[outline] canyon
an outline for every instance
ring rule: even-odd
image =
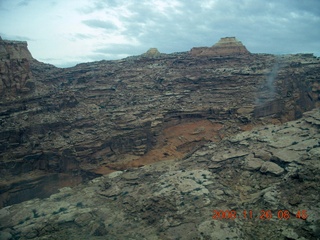
[[[256,209],[263,208],[258,196],[262,195],[274,210],[284,206],[296,214],[298,207],[307,208],[306,201],[319,202],[313,191],[320,192],[310,177],[318,171],[318,111],[320,104],[320,59],[309,53],[279,55],[250,53],[242,43],[233,37],[227,37],[210,47],[196,47],[187,52],[164,54],[153,48],[138,56],[132,56],[119,60],[82,63],[70,68],[60,68],[40,62],[33,58],[25,42],[0,40],[0,169],[1,173],[0,188],[0,221],[10,220],[1,229],[6,231],[8,236],[18,238],[39,238],[51,234],[64,234],[67,230],[58,226],[71,223],[75,236],[78,226],[85,226],[93,239],[108,233],[116,239],[121,224],[108,228],[107,220],[101,216],[109,213],[112,206],[118,209],[118,214],[126,215],[125,207],[131,209],[132,219],[128,217],[129,226],[135,217],[143,222],[141,228],[147,229],[148,223],[156,223],[156,227],[149,231],[160,239],[174,239],[169,233],[176,227],[182,234],[187,225],[194,230],[195,238],[202,232],[209,240],[209,222],[201,223],[199,219],[191,222],[192,211],[197,211],[197,206],[208,219],[214,206],[231,209],[254,205]],[[280,237],[305,236],[308,240],[319,236],[318,205],[309,205],[313,213],[307,229],[295,233],[291,225]],[[293,186],[310,187],[311,196],[288,206],[289,199],[280,197],[275,201],[274,192],[282,196],[289,191],[284,185],[285,178]],[[253,230],[257,223],[246,226],[246,233],[242,233],[238,224],[229,237],[250,236],[249,231],[263,231],[259,228]],[[203,175],[216,179],[218,187],[208,183],[208,189],[201,184],[192,183],[189,174],[197,176],[195,181],[206,182]],[[176,183],[177,179],[186,179],[191,185],[164,188],[159,181]],[[188,192],[184,203],[196,204],[186,208],[172,201]],[[125,237],[141,239],[149,235],[136,235],[133,224]],[[39,223],[47,218],[53,223],[41,234]],[[57,207],[50,212],[35,210],[34,205],[40,205],[51,210],[50,203]],[[226,227],[231,223],[216,221],[215,229]],[[23,205],[29,218],[17,217]],[[103,205],[101,198],[106,200],[104,211],[94,208],[95,204]],[[73,201],[78,198],[77,191],[86,196],[74,206]],[[139,214],[132,204],[136,201],[143,211]],[[277,182],[281,185],[274,189],[262,190]],[[152,216],[161,213],[163,207],[165,214],[156,219]],[[306,174],[301,177],[294,176],[300,170]],[[177,209],[188,212],[185,216],[177,213]],[[235,179],[242,182],[244,186],[236,185]],[[250,189],[252,181],[256,183],[254,190]],[[221,204],[227,198],[230,204]],[[285,156],[297,158],[289,161]],[[280,139],[273,139],[273,132]],[[135,187],[145,183],[144,188]],[[141,198],[136,196],[137,192],[141,193]],[[303,178],[302,183],[295,183]],[[228,176],[225,180],[221,174]]]

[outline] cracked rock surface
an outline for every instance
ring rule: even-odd
[[[145,54],[114,61],[103,61],[79,64],[74,67],[62,69],[33,59],[25,42],[0,40],[0,207],[7,206],[37,197],[48,197],[62,187],[74,185],[114,171],[138,167],[164,160],[186,159],[200,147],[209,142],[218,142],[222,139],[258,125],[269,123],[281,123],[301,117],[304,112],[320,106],[320,59],[310,54],[293,54],[278,56],[267,54],[251,54],[237,38],[223,38],[211,48],[194,48],[187,52],[163,54],[152,48]],[[266,173],[282,174],[283,165],[290,163],[298,165],[302,150],[309,146],[317,144],[313,139],[302,141],[306,137],[303,128],[295,133],[297,144],[293,144],[290,135],[296,128],[287,128],[276,138],[271,134],[254,135],[250,138],[266,143],[269,148],[278,148],[272,154],[275,164],[260,164],[258,159],[266,160],[272,156],[270,152],[258,153],[251,153],[244,149],[239,150],[225,149],[212,157],[208,169],[218,169],[226,162],[246,156],[247,169],[259,169]],[[203,164],[208,156],[198,151],[199,156],[196,161]],[[307,121],[316,123],[318,120],[309,117]],[[245,140],[239,145],[248,146],[249,142]],[[246,133],[238,138],[246,138]]]
[[[180,160],[164,161],[137,168],[114,172],[73,188],[67,187],[46,199],[35,199],[18,204],[2,208],[0,212],[1,239],[212,239],[320,239],[320,164],[319,160],[320,138],[320,109],[315,109],[305,113],[301,119],[280,125],[268,125],[257,127],[252,130],[228,137],[217,143],[207,143],[186,158]],[[276,145],[281,139],[285,140],[285,144]],[[232,211],[236,212],[236,218],[232,219]],[[224,212],[217,215],[214,210]]]

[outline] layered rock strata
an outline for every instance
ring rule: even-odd
[[[171,239],[301,239],[320,239],[320,199],[319,172],[320,144],[319,140],[320,110],[316,109],[306,113],[301,119],[280,125],[267,125],[226,138],[218,143],[207,143],[188,157],[182,160],[160,162],[140,168],[114,172],[73,188],[64,188],[47,199],[36,199],[0,209],[0,230],[2,239]]]
[[[116,170],[122,170],[132,166],[141,166],[155,161],[185,158],[206,142],[216,142],[239,131],[248,129],[257,124],[264,124],[268,122],[279,123],[301,117],[303,112],[319,106],[320,83],[320,60],[309,54],[286,55],[281,57],[265,54],[235,55],[226,57],[206,56],[195,56],[186,51],[182,53],[164,54],[156,58],[139,56],[113,61],[103,61],[80,64],[71,68],[62,69],[27,58],[22,53],[20,58],[29,61],[32,78],[27,80],[29,91],[24,92],[16,91],[1,95],[0,106],[0,137],[1,205],[6,206],[24,200],[23,196],[33,196],[35,192],[39,193],[38,197],[51,195],[45,188],[34,190],[46,179],[60,179],[57,187],[70,184],[89,178]],[[22,78],[26,73],[25,69],[10,69]],[[8,61],[22,52],[18,50],[0,61]],[[3,72],[2,77],[9,79],[11,72]],[[3,44],[11,44],[3,40]]]
[[[33,59],[27,47],[27,42],[1,40],[1,37],[0,39],[0,92],[3,98],[5,96],[15,95],[15,97],[17,93],[26,93],[31,90],[28,86],[28,81],[32,76],[30,68],[30,63]]]

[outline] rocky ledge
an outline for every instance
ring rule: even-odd
[[[320,178],[319,174],[320,168],[319,160],[320,156],[320,108],[304,114],[301,119],[280,125],[266,125],[226,138],[218,143],[207,143],[192,154],[180,160],[160,162],[139,168],[114,172],[73,188],[67,187],[46,199],[35,199],[0,209],[1,239],[149,239],[293,239],[320,239]]]

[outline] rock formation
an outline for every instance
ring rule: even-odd
[[[267,54],[237,54],[224,57],[193,55],[188,52],[165,54],[152,58],[139,56],[115,61],[103,61],[80,64],[72,68],[60,69],[48,64],[41,63],[21,54],[30,67],[1,67],[1,77],[11,89],[4,85],[0,99],[0,169],[1,176],[0,199],[1,206],[7,206],[37,197],[48,197],[61,187],[75,185],[80,182],[118,170],[124,170],[164,160],[185,159],[206,143],[218,142],[225,138],[252,127],[270,123],[281,123],[300,118],[304,112],[319,106],[320,82],[320,60],[311,54],[286,55],[279,57]],[[8,64],[15,59],[20,50],[15,52],[6,50],[8,54],[2,55],[1,62]],[[281,170],[272,164],[266,164],[263,168],[266,173],[272,168],[277,174],[281,174]],[[17,42],[2,41],[4,49],[10,49]],[[21,85],[31,90],[21,92]],[[30,79],[24,76],[31,73]]]
[[[214,44],[211,48],[205,47],[196,47],[191,49],[190,54],[193,56],[217,56],[215,57],[224,56],[231,56],[242,55],[246,55],[250,54],[250,53],[243,44],[234,37],[224,37],[226,38],[221,38],[218,43]]]
[[[141,56],[146,57],[151,57],[151,58],[155,57],[159,57],[161,54],[158,50],[157,48],[150,48],[147,52],[141,55]]]
[[[320,239],[320,197],[319,172],[320,144],[319,139],[320,113],[319,108],[305,114],[301,119],[280,125],[266,125],[252,130],[228,137],[217,143],[207,143],[182,160],[160,162],[139,168],[114,172],[73,188],[67,187],[46,199],[35,199],[0,209],[0,239],[7,239],[166,239],[284,239]]]
[[[25,93],[30,91],[27,85],[27,82],[32,76],[30,69],[30,63],[33,59],[27,47],[27,42],[13,41],[9,41],[0,39],[0,92],[2,97],[14,95],[15,97],[17,93]]]

